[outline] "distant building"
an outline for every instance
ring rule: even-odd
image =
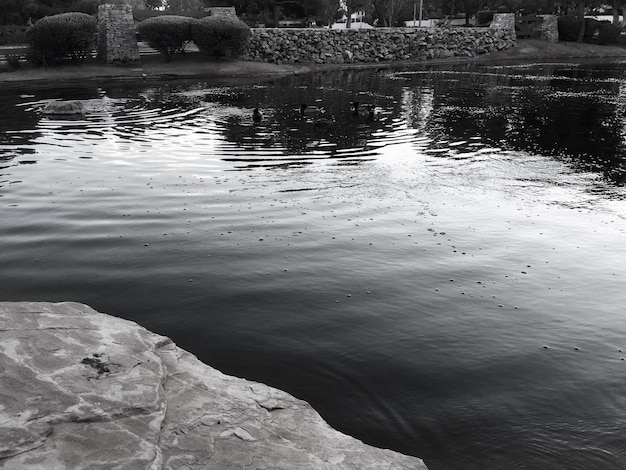
[[[421,19],[421,25],[419,20],[404,21],[404,27],[418,27],[429,28],[436,27],[443,24],[454,27],[459,26],[463,26],[467,23],[464,17],[462,18],[457,18],[449,19],[445,18],[439,19]],[[469,21],[469,25],[475,25],[475,19],[473,16]]]
[[[351,14],[351,29],[371,29],[374,27],[365,21],[365,11],[358,11]],[[347,18],[344,14],[344,17],[340,21],[333,24],[331,29],[345,29],[347,24]]]
[[[585,15],[586,18],[591,18],[595,19],[599,21],[608,21],[612,23],[613,21],[613,15],[603,14],[599,14],[601,15]],[[620,21],[620,25],[623,21],[623,16],[619,14],[618,19],[619,23]]]

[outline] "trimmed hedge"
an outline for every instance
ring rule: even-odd
[[[595,19],[591,18],[585,18],[585,28],[584,37],[583,41],[588,43],[590,42],[594,42],[594,38],[598,32],[600,28],[601,22]]]
[[[599,21],[592,18],[585,18],[585,31],[583,41],[589,43],[597,43],[603,45],[618,42],[622,29],[607,21]],[[577,41],[582,21],[579,17],[571,15],[558,17],[558,23],[559,39],[563,41]]]
[[[143,39],[153,48],[157,50],[166,57],[168,62],[172,61],[175,54],[184,52],[186,45],[192,41],[191,32],[191,26],[193,19],[188,17],[173,15],[165,15],[146,19],[137,25],[137,30]]]
[[[251,33],[250,28],[243,22],[235,18],[224,16],[209,16],[202,19],[194,21],[191,29],[193,41],[201,52],[211,56],[220,57],[236,57],[242,55],[246,50]]]
[[[26,31],[26,37],[29,47],[27,56],[30,61],[36,64],[52,64],[68,57],[76,61],[82,62],[91,55],[94,47],[97,28],[97,19],[85,13],[69,12],[42,18]]]
[[[481,10],[483,11],[478,11],[476,15],[476,25],[479,26],[488,26],[491,22],[493,19],[494,15],[496,12],[495,11],[487,10]]]
[[[618,42],[621,32],[621,28],[609,22],[602,22],[599,28],[598,37],[598,43],[602,45],[614,43]]]
[[[577,41],[581,26],[582,21],[579,17],[571,15],[567,15],[558,17],[558,27],[559,39],[563,41]]]

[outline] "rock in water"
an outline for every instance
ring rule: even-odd
[[[43,109],[41,113],[45,115],[76,116],[83,116],[85,113],[85,109],[83,103],[79,101],[52,101],[47,104]]]
[[[0,303],[0,369],[2,373],[0,392],[0,467],[25,470],[46,469],[90,469],[95,468],[221,470],[244,468],[351,470],[407,469],[427,470],[420,459],[369,446],[328,426],[309,404],[275,388],[226,375],[204,364],[191,354],[179,348],[168,338],[152,333],[132,322],[99,313],[85,305],[74,303],[8,303]]]

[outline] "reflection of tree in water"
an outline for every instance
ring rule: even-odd
[[[509,142],[517,148],[535,151],[562,158],[578,169],[584,171],[598,171],[603,173],[607,179],[620,184],[624,183],[626,150],[622,144],[621,135],[623,125],[615,114],[615,102],[599,100],[597,96],[576,96],[549,96],[537,101],[536,107],[522,107],[518,114],[519,125],[515,127],[509,135]]]
[[[490,145],[536,153],[561,159],[580,171],[601,172],[607,180],[623,186],[626,179],[626,148],[623,143],[624,120],[620,112],[620,85],[612,80],[589,79],[580,72],[581,78],[573,82],[557,69],[556,76],[539,79],[533,76],[517,75],[494,75],[485,79],[481,74],[455,75],[433,82],[434,98],[434,111],[429,117],[428,127],[431,137],[467,141],[478,136]]]
[[[618,112],[620,87],[616,80],[600,80],[601,73],[594,71],[573,73],[568,65],[541,66],[541,70],[466,66],[396,73],[374,69],[354,71],[337,71],[282,78],[262,86],[233,88],[226,92],[208,93],[201,98],[206,102],[235,107],[240,112],[220,120],[220,132],[227,142],[235,143],[242,151],[223,156],[241,168],[299,166],[323,159],[337,159],[347,164],[361,162],[374,155],[383,135],[388,138],[403,124],[429,138],[431,147],[455,141],[457,152],[473,152],[477,141],[484,145],[521,150],[559,158],[580,171],[601,171],[609,181],[623,185],[625,176],[624,149],[621,137],[624,132],[624,123]],[[317,127],[308,119],[301,118],[298,112],[301,103],[323,107],[336,120],[331,126]],[[380,120],[373,123],[352,116],[349,103],[354,100],[376,105],[381,112]],[[266,119],[259,123],[252,122],[251,113],[256,106],[263,110]]]
[[[626,178],[625,149],[626,121],[620,68],[614,71],[614,77],[602,70],[573,70],[569,65],[498,67],[464,65],[395,72],[377,69],[333,71],[284,77],[255,86],[217,86],[201,82],[191,84],[185,81],[157,84],[112,84],[104,90],[92,86],[37,90],[35,100],[58,99],[111,100],[102,110],[88,114],[86,126],[91,135],[120,139],[151,138],[151,131],[169,128],[198,134],[205,142],[210,140],[218,158],[232,162],[236,168],[300,166],[331,159],[335,164],[357,164],[375,157],[380,147],[396,142],[420,139],[419,148],[455,145],[455,153],[477,151],[477,145],[525,151],[559,158],[578,170],[602,172],[609,181],[623,185]],[[25,101],[12,89],[0,96],[7,118],[0,120],[0,166],[9,166],[16,156],[35,151],[41,132],[38,112],[15,112]],[[330,126],[315,126],[311,119],[303,119],[298,112],[301,103],[323,107],[334,120]],[[350,104],[354,100],[376,106],[380,116],[374,123],[352,115]],[[266,116],[260,123],[252,122],[252,110],[258,106]]]
[[[4,89],[0,97],[2,115],[6,117],[0,120],[0,168],[3,172],[0,176],[6,175],[3,170],[15,164],[14,159],[23,155],[35,154],[35,149],[29,146],[33,140],[39,136],[41,132],[36,131],[39,117],[35,112],[24,112],[22,103],[28,99],[20,97],[20,93],[15,90],[9,89]]]

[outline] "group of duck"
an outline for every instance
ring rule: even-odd
[[[316,127],[326,127],[332,125],[334,121],[334,115],[328,115],[323,107],[315,106],[310,106],[304,103],[300,107],[300,116],[311,120]],[[376,111],[374,106],[370,104],[362,104],[357,101],[353,101],[350,108],[352,116],[356,118],[360,117],[364,117],[368,122],[372,122],[378,119],[379,115]],[[261,122],[264,118],[262,111],[258,108],[254,108],[252,117],[254,122]]]

